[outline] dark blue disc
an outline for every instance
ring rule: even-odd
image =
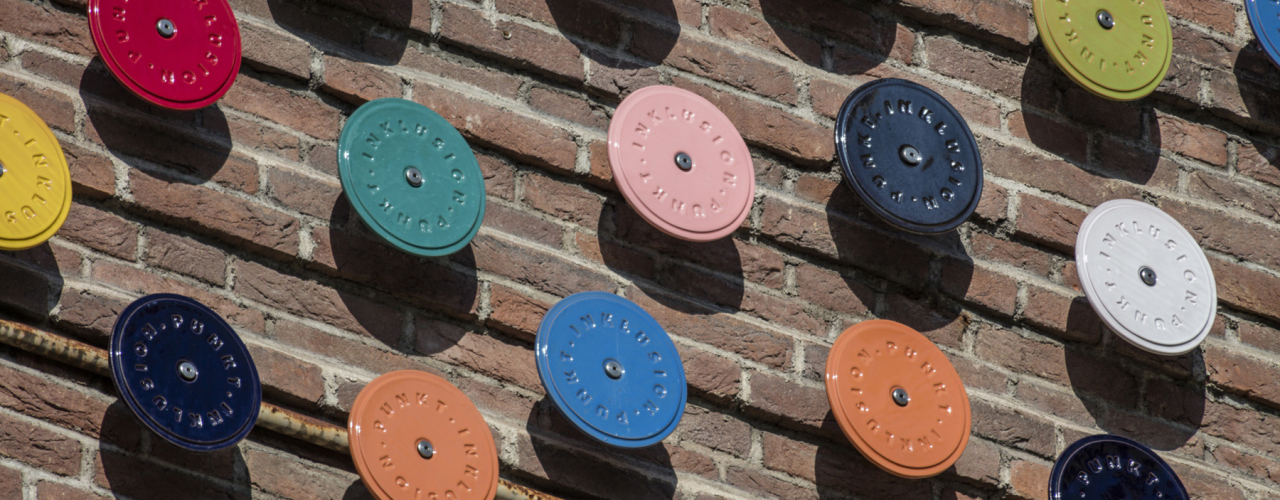
[[[680,357],[668,335],[652,316],[629,300],[605,292],[582,292],[563,299],[548,312],[540,326],[536,342],[537,366],[541,380],[552,400],[564,415],[586,434],[607,444],[625,448],[644,447],[661,441],[676,428],[683,414],[686,402],[686,380]]]
[[[1187,492],[1177,476],[1155,452],[1134,440],[1114,435],[1095,435],[1078,440],[1066,449],[1056,462],[1049,481],[1049,499],[1054,500],[1096,499],[1101,500],[1143,500],[1152,499],[1185,500],[1189,499]]]
[[[1280,42],[1280,2],[1273,0],[1246,0],[1246,10],[1249,21],[1256,38],[1273,63],[1280,67],[1280,50],[1277,46]]]
[[[852,93],[843,105],[836,122],[835,131],[836,150],[847,182],[869,208],[890,224],[912,233],[935,234],[950,231],[964,222],[977,207],[982,194],[983,166],[976,142],[965,120],[944,98],[922,85],[899,79],[881,79],[864,85]]]
[[[140,298],[125,309],[115,323],[110,344],[109,361],[117,391],[142,422],[161,437],[183,448],[199,451],[213,451],[233,446],[248,434],[256,422],[261,402],[261,389],[258,374],[246,347],[227,323],[209,308],[189,298],[172,294],[157,294]]]

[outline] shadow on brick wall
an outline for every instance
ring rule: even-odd
[[[383,0],[369,1],[347,0],[327,0],[323,2],[299,2],[283,0],[266,0],[272,18],[280,27],[326,52],[333,47],[341,48],[340,54],[367,62],[386,65],[397,64],[406,49],[408,41],[404,34],[390,31],[387,27],[408,28],[415,8],[430,9],[429,5],[422,1],[415,7],[412,0]]]
[[[653,21],[662,22],[662,27],[643,20],[625,20],[612,8],[606,7],[606,3],[594,0],[546,0],[546,6],[557,29],[583,53],[599,64],[617,69],[639,69],[633,60],[622,60],[608,54],[616,51],[628,51],[649,61],[638,67],[659,66],[676,45],[680,32],[675,7],[670,0],[654,0],[642,2],[646,8],[645,17],[658,17]],[[624,25],[629,25],[630,40],[624,38]],[[629,42],[629,47],[622,46]]]
[[[1112,178],[1142,185],[1151,180],[1159,164],[1162,139],[1159,125],[1155,122],[1149,101],[1121,102],[1108,100],[1094,95],[1076,84],[1048,59],[1041,45],[1037,44],[1035,51],[1029,59],[1021,84],[1022,117],[1027,138],[1038,147],[1079,165],[1090,165],[1090,171]],[[1015,135],[1020,135],[1012,118],[1010,127]]]
[[[1262,50],[1255,39],[1239,51],[1232,70],[1239,96],[1231,94],[1231,87],[1214,85],[1216,104],[1223,105],[1236,114],[1246,113],[1248,118],[1266,125],[1268,129],[1274,130],[1280,123],[1280,71]]]
[[[1120,362],[1109,352],[1096,349],[1084,351],[1068,348],[1065,353],[1066,366],[1072,389],[1098,427],[1109,433],[1130,437],[1158,450],[1166,451],[1179,449],[1193,439],[1205,416],[1206,392],[1202,375],[1194,380],[1172,381],[1144,376],[1146,371]],[[1204,366],[1201,351],[1198,349],[1185,356],[1192,366]],[[1136,398],[1145,377],[1145,401]],[[1113,336],[1110,348],[1124,348],[1114,344],[1126,341]]]
[[[132,413],[122,402],[116,401],[105,412],[101,426],[102,438],[99,443],[95,460],[95,482],[117,494],[140,500],[158,500],[175,498],[204,499],[249,498],[251,479],[244,458],[237,446],[216,452],[193,452],[172,445],[141,427]],[[150,450],[141,450],[143,434],[149,434]],[[161,469],[157,462],[191,472],[183,472]],[[218,478],[217,482],[195,474]]]
[[[133,166],[138,166],[130,158],[141,159],[158,164],[172,174],[179,174],[181,180],[197,184],[210,180],[221,171],[230,155],[232,143],[227,119],[217,105],[194,111],[175,111],[157,107],[135,96],[111,75],[99,59],[95,58],[81,76],[79,93],[85,105],[88,119],[85,133],[89,139],[101,143]]]
[[[519,467],[535,475],[536,481],[548,483],[555,489],[571,492],[575,498],[585,493],[595,497],[610,499],[657,499],[674,497],[678,480],[672,465],[671,456],[663,442],[637,449],[614,448],[598,442],[582,433],[563,415],[549,398],[545,397],[533,407],[526,425],[530,441],[518,443]],[[573,450],[548,438],[553,436],[559,440],[568,441],[571,446],[592,451],[625,462],[636,459],[648,463],[648,475]]]
[[[818,446],[814,457],[813,473],[818,490],[819,498],[826,499],[848,498],[851,492],[862,498],[931,498],[931,484],[927,481],[905,479],[893,475],[873,464],[841,436],[837,443],[823,443]]]
[[[20,318],[42,320],[48,316],[55,304],[59,302],[65,282],[60,273],[56,256],[50,244],[46,242],[33,248],[16,252],[0,252],[0,293],[0,312],[13,314]]]
[[[742,257],[733,237],[729,236],[710,242],[688,242],[666,234],[642,218],[626,201],[615,195],[603,208],[598,225],[598,233],[601,237],[600,250],[604,264],[618,273],[642,278],[636,282],[649,296],[669,307],[691,314],[704,314],[708,312],[700,307],[694,310],[687,301],[672,298],[663,293],[652,293],[657,286],[703,301],[734,309],[741,308],[745,291]],[[660,253],[662,257],[657,259],[645,252],[617,244],[619,242]],[[691,267],[690,264],[713,270],[715,274]]]
[[[470,245],[451,256],[432,259],[416,257],[391,247],[365,226],[343,195],[338,198],[330,215],[330,228],[326,235],[316,235],[315,265],[346,279],[378,288],[422,308],[441,312],[454,317],[471,318],[479,304],[478,282],[475,272],[475,258]],[[356,293],[338,293],[347,309],[359,324],[375,338],[387,345],[407,353],[413,352],[415,345],[402,345],[402,313],[396,309]],[[452,346],[458,339],[442,343],[443,338],[431,343],[418,342],[417,348],[425,354],[433,354]],[[472,270],[465,273],[451,266],[450,262]]]
[[[837,41],[832,53],[832,72],[844,75],[861,74],[880,65],[888,58],[895,44],[897,33],[896,23],[878,20],[866,12],[850,8],[839,2],[828,0],[797,2],[790,0],[759,0],[760,8],[777,39],[772,50],[815,67],[825,69],[822,57],[823,41],[818,36],[827,36]],[[815,34],[807,34],[791,29],[787,24],[810,30]],[[857,48],[852,50],[847,44]]]

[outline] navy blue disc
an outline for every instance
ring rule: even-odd
[[[1096,435],[1080,439],[1067,448],[1055,463],[1049,482],[1049,499],[1055,500],[1099,499],[1134,500],[1160,499],[1177,500],[1189,499],[1185,488],[1177,476],[1155,452],[1140,443],[1124,437],[1112,435]]]
[[[899,79],[881,79],[864,85],[853,92],[844,103],[836,121],[835,132],[836,149],[847,182],[869,208],[890,224],[906,231],[923,234],[937,234],[952,230],[965,221],[978,206],[983,186],[983,167],[977,144],[965,120],[944,98],[922,85]]]
[[[1280,2],[1273,0],[1246,0],[1246,10],[1249,21],[1256,38],[1273,63],[1280,66],[1280,28]]]
[[[256,422],[261,402],[261,389],[258,374],[246,347],[227,323],[209,308],[187,297],[171,294],[157,294],[140,298],[125,309],[115,323],[110,343],[109,360],[116,388],[121,397],[144,424],[167,441],[189,450],[209,451],[232,447],[248,434]]]
[[[686,402],[686,379],[678,351],[667,334],[651,315],[629,300],[604,292],[582,292],[563,299],[546,314],[539,328],[535,348],[539,375],[551,399],[565,416],[586,434],[607,444],[625,448],[644,447],[661,441],[676,428],[683,414]]]

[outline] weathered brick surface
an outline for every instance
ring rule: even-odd
[[[1167,77],[1152,97],[1125,104],[1098,98],[1071,82],[1040,48],[1029,1],[1012,0],[861,2],[846,0],[547,0],[361,1],[232,0],[241,29],[244,65],[224,100],[207,109],[181,113],[146,104],[118,83],[95,57],[84,0],[0,0],[0,91],[26,102],[55,130],[71,167],[74,203],[62,231],[45,246],[0,254],[0,313],[103,347],[122,308],[144,293],[182,293],[205,303],[227,319],[250,344],[269,401],[340,424],[366,381],[391,370],[423,370],[450,378],[488,415],[509,478],[571,498],[1013,498],[1042,499],[1051,461],[1075,438],[1105,432],[1130,435],[1166,454],[1196,498],[1280,499],[1280,419],[1280,151],[1280,77],[1254,41],[1237,1],[1167,0],[1176,51]],[[368,498],[348,459],[259,430],[233,451],[200,457],[151,437],[115,397],[112,381],[11,349],[0,362],[0,497],[52,499],[151,498]],[[681,425],[664,444],[630,452],[600,446],[572,428],[545,397],[533,350],[543,316],[562,297],[589,290],[619,293],[648,310],[676,341],[691,397]],[[484,228],[468,247],[449,258],[415,258],[376,238],[342,196],[336,141],[348,116],[364,101],[403,96],[430,107],[459,129],[479,159],[489,199]],[[977,135],[987,180],[976,214],[956,232],[938,236],[906,235],[876,219],[845,184],[834,151],[832,121],[853,89],[883,76],[910,79],[937,91],[956,107]],[[831,342],[847,327],[877,317],[913,325],[946,352],[970,395],[974,432],[956,466],[929,482],[889,476],[855,451],[833,420],[823,385]],[[695,244],[661,233],[631,209],[614,184],[606,136],[610,119],[627,94],[658,83],[701,94],[728,115],[751,149],[757,184],[756,206],[738,231],[721,241]],[[1181,357],[1147,354],[1108,330],[1083,296],[1073,258],[1076,233],[1090,209],[1111,199],[1144,199],[1177,218],[1206,250],[1217,281],[1220,311],[1205,345]]]

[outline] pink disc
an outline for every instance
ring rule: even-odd
[[[241,42],[237,22],[227,0],[89,0],[89,18],[94,43],[104,62],[120,82],[137,95],[154,104],[171,109],[198,109],[214,103],[229,90],[241,65]]]
[[[711,103],[692,92],[670,86],[651,86],[632,93],[617,109],[609,129],[609,154],[613,175],[627,202],[647,221],[667,234],[690,241],[711,241],[727,236],[737,229],[749,214],[755,194],[754,173],[751,156],[744,141],[731,121]]]

